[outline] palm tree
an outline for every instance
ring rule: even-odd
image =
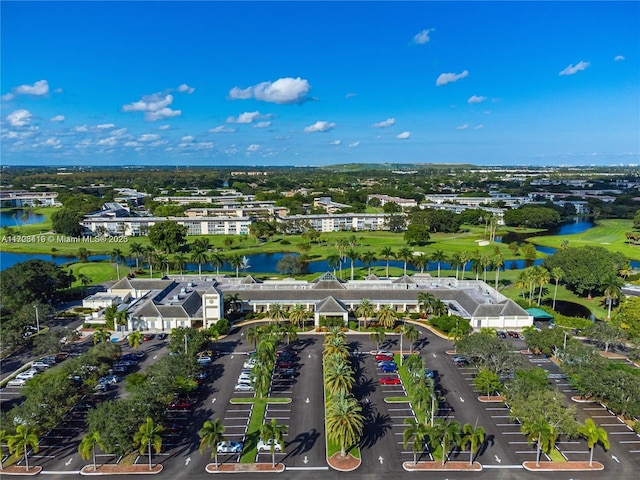
[[[527,269],[525,269],[518,272],[518,275],[514,283],[516,288],[522,289],[522,293],[523,301],[525,298],[525,291],[528,284],[529,278],[529,273]]]
[[[288,430],[287,426],[282,424],[277,424],[276,418],[272,418],[270,423],[263,424],[260,429],[260,439],[266,442],[270,440],[270,450],[272,457],[272,466],[275,466],[275,444],[278,443],[284,447],[284,443],[283,436]]]
[[[410,354],[413,350],[413,343],[418,339],[419,335],[419,331],[412,325],[404,324],[401,330],[401,341],[400,364],[402,365],[403,360],[402,358],[403,354],[402,339],[405,335],[410,344]]]
[[[191,251],[190,260],[198,264],[198,274],[201,275],[202,273],[202,265],[208,263],[208,254],[204,249],[194,245]]]
[[[590,451],[590,456],[589,465],[591,468],[593,461],[593,455],[595,444],[601,443],[606,451],[609,449],[610,445],[607,432],[602,428],[597,426],[591,418],[588,418],[583,425],[579,427],[578,434],[587,440]]]
[[[403,423],[408,424],[403,433],[403,444],[404,448],[408,448],[408,444],[413,438],[413,445],[412,447],[414,459],[414,465],[417,465],[417,454],[422,452],[424,449],[429,436],[429,429],[425,424],[418,422],[413,418],[405,418]]]
[[[116,248],[111,251],[110,256],[110,261],[116,263],[117,271],[117,277],[119,281],[120,279],[120,275],[119,271],[120,263],[125,260],[125,258],[121,250],[117,248]]]
[[[295,341],[297,338],[297,331],[295,327],[292,323],[288,322],[281,325],[281,334],[285,336],[286,336],[287,341],[287,345],[289,345],[291,340]]]
[[[471,257],[469,253],[465,251],[458,253],[458,257],[462,268],[462,274],[461,279],[464,280],[466,267],[467,263],[471,260]]]
[[[376,342],[376,351],[379,350],[379,345],[384,342],[384,341],[386,337],[386,333],[383,327],[377,327],[370,335],[371,340]]]
[[[325,366],[324,379],[325,388],[327,389],[328,394],[334,395],[341,392],[346,394],[346,393],[350,392],[355,382],[354,371],[348,363],[343,362],[329,366]]]
[[[462,263],[461,254],[457,252],[457,253],[452,254],[452,255],[449,261],[451,268],[455,267],[456,273],[455,278],[456,276],[456,280],[458,280],[459,274],[459,270],[462,265]]]
[[[158,255],[152,246],[147,246],[144,250],[143,256],[149,267],[150,271],[150,278],[153,278],[153,266],[157,263]]]
[[[425,268],[428,267],[429,259],[427,255],[423,252],[416,252],[420,254],[418,255],[414,255],[412,259],[412,262],[415,267],[420,269],[420,274],[424,273]]]
[[[563,278],[565,274],[562,268],[558,267],[554,267],[551,271],[551,277],[554,279],[555,283],[553,302],[552,308],[555,310],[557,293],[559,281]]]
[[[286,317],[283,305],[277,302],[270,305],[268,312],[271,321],[278,323],[282,322]]]
[[[24,452],[25,466],[27,472],[29,470],[28,455],[29,446],[35,454],[39,451],[39,444],[40,440],[36,429],[32,427],[23,424],[19,424],[16,428],[16,433],[8,437],[7,441],[9,452],[13,454],[17,458]]]
[[[165,429],[162,425],[156,425],[150,417],[147,417],[144,423],[140,426],[138,431],[134,434],[133,439],[134,446],[139,446],[140,455],[144,455],[147,450],[149,454],[149,470],[152,470],[152,445],[157,455],[160,453],[162,445],[162,438],[159,434]]]
[[[339,393],[328,400],[326,412],[326,420],[327,436],[340,445],[342,458],[346,456],[346,449],[347,445],[354,445],[360,442],[363,430],[365,417],[362,414],[362,408],[355,398],[351,395]]]
[[[134,242],[129,245],[129,252],[130,256],[134,257],[136,262],[136,270],[140,269],[139,268],[139,262],[140,258],[144,256],[145,250],[145,249],[141,244]]]
[[[114,316],[114,320],[116,327],[123,327],[123,332],[124,330],[124,326],[128,324],[128,320],[127,309],[123,308],[123,309],[116,311],[115,315]]]
[[[390,259],[395,257],[395,254],[391,248],[391,247],[387,246],[382,248],[381,252],[380,252],[383,259],[385,260],[386,264],[386,278],[389,278],[389,265]]]
[[[452,443],[454,448],[461,444],[461,426],[459,422],[455,421],[447,422],[442,439],[442,465],[444,465],[445,461],[448,456]]]
[[[351,274],[350,278],[353,282],[354,276],[354,262],[359,259],[359,257],[356,251],[352,248],[350,250],[346,252],[346,257],[350,260],[350,264]]]
[[[442,250],[437,250],[432,253],[430,260],[435,262],[437,263],[438,273],[438,278],[440,278],[441,268],[441,264],[446,262],[448,260],[445,254]]]
[[[182,275],[188,259],[185,254],[179,253],[175,255],[174,256],[173,261],[174,261],[176,268],[180,271],[180,275]]]
[[[251,345],[255,348],[263,332],[263,327],[257,326],[253,327],[248,327],[246,336],[249,343]]]
[[[416,377],[418,378],[423,375],[424,369],[424,359],[420,355],[414,354],[409,354],[406,359],[404,363],[406,369],[412,377]]]
[[[236,271],[236,278],[239,277],[239,269],[242,264],[243,266],[243,260],[242,256],[238,254],[234,254],[228,260],[233,269],[234,267]]]
[[[463,451],[466,447],[466,445],[470,445],[470,467],[473,463],[473,459],[475,455],[480,447],[484,443],[485,437],[485,433],[483,427],[474,426],[468,423],[463,426],[463,432],[462,443]]]
[[[365,252],[360,256],[360,260],[368,267],[368,275],[372,274],[371,273],[371,269],[372,263],[374,267],[376,265],[377,259],[374,251],[369,250]]]
[[[92,457],[93,469],[95,473],[96,470],[96,446],[99,446],[104,452],[105,447],[100,435],[100,433],[96,430],[84,435],[78,447],[78,451],[80,454],[83,460],[87,460]]]
[[[492,258],[492,266],[495,270],[495,288],[498,292],[499,274],[500,268],[504,266],[504,260],[501,254],[499,253]]]
[[[289,312],[289,319],[292,324],[298,327],[304,326],[304,322],[308,317],[309,313],[304,305],[297,303],[292,306]]]
[[[327,256],[327,263],[329,268],[333,269],[333,273],[335,277],[336,275],[336,268],[341,264],[341,260],[339,255],[337,254],[332,254]]]
[[[438,448],[442,448],[442,442],[444,438],[446,427],[445,421],[441,418],[437,418],[431,423],[426,426],[428,431],[427,435],[429,439],[429,444],[430,450],[434,455],[434,459]],[[445,456],[443,452],[443,457]]]
[[[428,316],[431,311],[436,298],[432,293],[428,292],[418,292],[418,301],[420,308],[424,310],[425,314]]]
[[[205,421],[198,433],[200,440],[199,450],[202,455],[205,450],[213,446],[213,449],[211,455],[214,459],[216,469],[218,468],[217,443],[225,440],[224,434],[225,428],[220,418],[216,418],[214,421],[208,420]]]
[[[396,255],[397,260],[402,260],[404,263],[403,269],[404,273],[405,276],[407,272],[407,263],[411,261],[413,258],[413,252],[409,247],[405,246],[399,249]]]
[[[132,331],[127,337],[128,342],[129,346],[135,350],[139,350],[138,349],[140,345],[143,340],[143,333],[137,330]]]
[[[323,356],[338,355],[344,359],[348,357],[349,351],[345,343],[344,337],[340,336],[327,335],[323,344],[324,347]]]
[[[224,264],[224,260],[225,262],[224,256],[219,252],[215,251],[209,254],[209,262],[212,266],[216,268],[216,275],[219,275],[219,270]]]
[[[436,299],[432,307],[432,312],[434,316],[440,316],[448,314],[449,310],[449,308],[447,304],[441,300],[437,299]]]
[[[205,251],[207,253],[210,248],[210,242],[209,238],[203,237],[194,240],[194,246]]]
[[[381,323],[384,328],[390,329],[394,327],[397,316],[396,312],[391,305],[386,304],[381,306],[377,313],[377,317],[379,322]]]
[[[622,291],[622,287],[624,287],[624,281],[620,277],[615,274],[612,274],[605,277],[603,284],[605,287],[605,291],[606,301],[608,305],[607,319],[611,319],[611,312],[614,299],[619,299],[621,295]]]
[[[557,433],[553,426],[543,418],[539,418],[536,420],[524,423],[521,427],[522,432],[527,436],[527,440],[529,444],[536,443],[537,449],[536,462],[536,466],[539,466],[541,450],[548,454],[555,444]]]
[[[374,315],[374,309],[373,305],[369,299],[363,298],[359,303],[355,313],[357,317],[363,317],[364,319],[365,328],[366,328],[368,319]],[[360,326],[360,322],[359,323]]]
[[[273,366],[275,355],[275,349],[272,356],[268,361],[260,360],[257,363],[251,371],[250,376],[251,382],[257,397],[261,399],[266,398],[270,386],[273,373]],[[263,355],[257,354],[257,358],[261,359],[268,355],[265,351]]]
[[[111,335],[111,333],[103,327],[97,327],[94,331],[93,335],[93,339],[94,345],[98,343],[106,342],[110,339]]]
[[[86,296],[86,287],[91,283],[91,279],[89,277],[82,273],[81,273],[77,275],[77,278],[80,282],[82,286],[82,293],[83,297]]]

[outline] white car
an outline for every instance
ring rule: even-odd
[[[242,453],[243,444],[241,442],[225,441],[221,441],[223,442],[218,442],[216,447],[217,453]]]
[[[238,383],[243,383],[250,382],[251,380],[251,376],[252,375],[248,374],[241,373],[238,378]]]
[[[235,385],[234,390],[239,391],[244,391],[251,392],[254,390],[252,386],[250,384],[244,383],[239,383]]]
[[[245,361],[243,365],[243,368],[247,369],[251,369],[255,367],[256,363],[256,360],[254,359],[250,359],[246,361]]]
[[[378,356],[385,356],[394,357],[394,353],[386,350],[378,350],[375,355]]]
[[[274,451],[277,452],[281,452],[282,450],[282,446],[279,442],[272,440],[274,439],[270,439],[266,441],[261,440],[258,442],[257,447],[258,452],[270,452],[272,443],[274,443]]]
[[[7,386],[10,387],[20,387],[24,386],[27,380],[23,379],[15,378],[7,382]]]
[[[28,380],[32,378],[39,373],[38,371],[34,369],[30,369],[20,373],[14,378]]]

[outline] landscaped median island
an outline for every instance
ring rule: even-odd
[[[346,344],[346,336],[344,332],[335,327],[324,339],[323,363],[327,461],[330,467],[336,470],[345,472],[357,469],[361,463],[359,444],[363,431],[365,418],[362,414],[362,407],[353,395],[352,390],[355,383],[354,371],[349,359],[350,353]]]

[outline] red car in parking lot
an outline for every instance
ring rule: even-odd
[[[188,401],[183,399],[179,399],[169,404],[169,409],[180,410],[190,409],[192,405]]]
[[[378,361],[393,361],[393,356],[379,354],[375,356],[375,360]]]
[[[282,369],[292,368],[295,366],[294,362],[286,360],[281,360],[283,361],[278,361],[277,365],[277,368]]]
[[[394,377],[388,376],[386,377],[381,377],[379,381],[381,385],[397,385],[401,384],[401,381],[399,377]]]

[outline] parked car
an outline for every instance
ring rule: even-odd
[[[435,377],[435,372],[429,369],[425,369],[424,374],[425,378],[429,378],[434,379]]]
[[[385,364],[380,367],[382,372],[386,373],[395,372],[397,371],[397,367],[394,362],[393,364]]]
[[[469,363],[468,359],[466,357],[459,355],[455,356],[453,358],[454,363],[459,366],[468,365]]]
[[[49,368],[51,366],[50,365],[41,361],[34,361],[31,363],[31,367],[38,370],[45,370]]]
[[[393,357],[393,352],[385,350],[378,350],[376,353],[376,355],[380,355],[389,356]]]
[[[235,391],[252,391],[254,390],[252,386],[249,384],[241,383],[237,383],[234,388]]]
[[[393,361],[393,356],[385,355],[376,355],[375,358],[376,361]]]
[[[397,367],[397,364],[393,361],[381,361],[377,363],[378,367],[382,367],[384,365],[390,365],[396,367]]]
[[[209,356],[199,356],[196,361],[201,365],[203,366],[207,366],[211,364],[212,362],[212,358]]]
[[[274,451],[277,452],[281,452],[282,450],[282,446],[279,442],[272,440],[274,439],[270,439],[266,441],[261,440],[258,442],[257,447],[258,452],[266,452],[264,451],[270,452],[272,444],[274,445]]]
[[[226,441],[218,442],[216,447],[217,453],[238,453],[242,452],[243,446],[242,442]]]
[[[252,369],[256,364],[256,360],[254,359],[250,359],[246,361],[245,361],[243,365],[243,368]]]
[[[158,340],[163,341],[167,339],[168,338],[168,334],[163,332],[157,335]]]
[[[169,409],[174,410],[187,410],[191,408],[192,406],[190,402],[184,399],[179,399],[174,401],[169,404]]]
[[[282,369],[293,368],[295,365],[296,364],[292,361],[288,361],[284,360],[282,361],[278,361],[276,365],[276,366],[278,369]]]
[[[107,383],[99,383],[94,387],[95,391],[100,392],[106,392],[114,388],[115,388],[115,386],[111,384]]]
[[[400,385],[401,381],[399,377],[395,377],[388,376],[384,377],[381,377],[379,381],[381,385]]]
[[[49,365],[50,366],[54,365],[56,362],[56,357],[54,356],[47,356],[42,358],[38,361],[40,361]]]
[[[247,374],[241,373],[238,378],[238,383],[250,383],[251,379],[251,378],[250,374]]]
[[[27,380],[25,379],[19,378],[15,378],[8,381],[7,384],[8,387],[20,387],[24,386]]]
[[[155,334],[151,333],[150,333],[143,335],[143,341],[149,341],[155,338]]]
[[[22,372],[18,374],[15,378],[20,379],[28,380],[32,378],[39,373],[38,370],[34,369],[30,369]]]
[[[288,378],[286,379],[294,378],[296,374],[296,372],[294,368],[289,368],[282,370],[279,375],[280,378]]]

